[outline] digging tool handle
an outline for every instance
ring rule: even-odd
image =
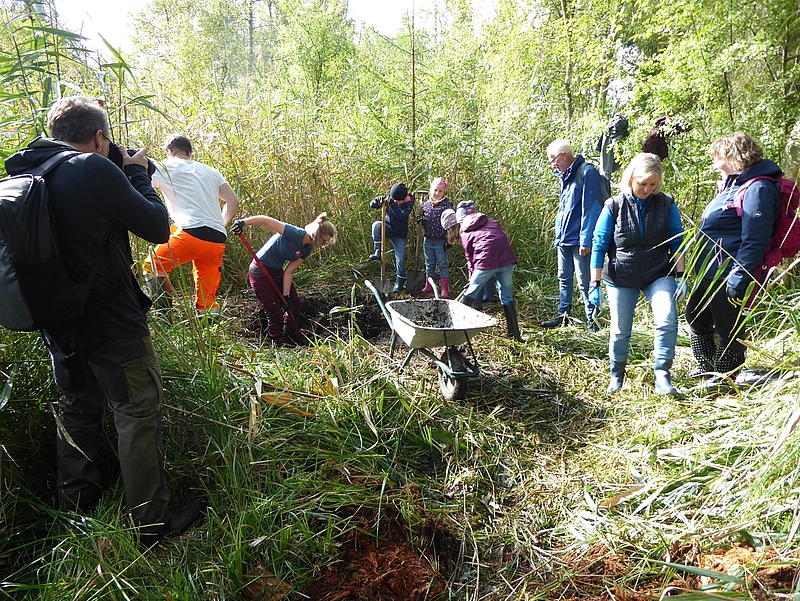
[[[388,287],[385,276],[386,272],[386,222],[387,204],[384,200],[382,204],[381,233],[381,291],[385,294],[387,293]]]
[[[419,270],[419,251],[421,236],[422,231],[424,222],[420,220],[417,224],[416,232],[415,251],[415,271],[418,272]]]
[[[284,302],[284,296],[282,292],[278,287],[275,281],[269,273],[267,269],[258,257],[253,248],[242,234],[238,234],[238,236],[255,261],[264,276],[272,285],[281,302]],[[291,310],[287,307],[285,311],[289,318],[296,327],[299,327],[296,319]]]

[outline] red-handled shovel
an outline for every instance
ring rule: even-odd
[[[264,276],[272,285],[278,297],[282,299],[284,295],[277,285],[265,266],[258,257],[253,248],[242,234],[238,234],[238,236],[255,261]],[[299,331],[299,326],[297,321],[290,308],[287,305],[286,313],[290,321],[294,324],[295,330]]]

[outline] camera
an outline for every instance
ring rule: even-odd
[[[109,153],[108,158],[122,170],[123,165],[122,156],[117,145],[113,144],[109,144]],[[152,177],[156,169],[155,163],[149,158],[147,158],[147,167],[148,177]],[[135,149],[127,148],[128,155],[133,156],[139,150]]]

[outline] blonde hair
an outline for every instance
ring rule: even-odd
[[[336,227],[328,220],[327,213],[324,212],[319,214],[313,222],[305,226],[305,231],[313,241],[316,241],[318,236],[331,236],[328,244],[332,244],[335,242],[336,234]]]
[[[720,160],[726,164],[734,171],[740,173],[759,161],[763,158],[763,150],[755,140],[747,134],[742,132],[735,132],[718,139],[711,144],[708,151],[711,158]]]
[[[631,161],[622,174],[620,184],[620,191],[626,194],[632,195],[632,188],[631,183],[634,177],[641,178],[649,177],[654,175],[658,177],[658,183],[652,194],[656,194],[661,191],[663,183],[663,169],[661,159],[656,155],[652,153],[638,153]]]
[[[429,192],[429,196],[433,196],[435,189],[440,185],[444,191],[447,187],[445,180],[441,177],[435,177],[431,182]]]
[[[452,245],[456,244],[460,238],[461,228],[461,224],[456,224],[447,229],[447,239],[448,243]]]

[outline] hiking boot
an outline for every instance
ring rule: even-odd
[[[551,319],[540,323],[541,328],[550,329],[567,326],[569,322],[569,315],[566,313],[562,313]]]
[[[192,499],[182,504],[168,508],[162,524],[145,526],[140,529],[140,544],[144,547],[150,547],[167,538],[177,536],[187,531],[202,515],[207,503],[205,499]]]

